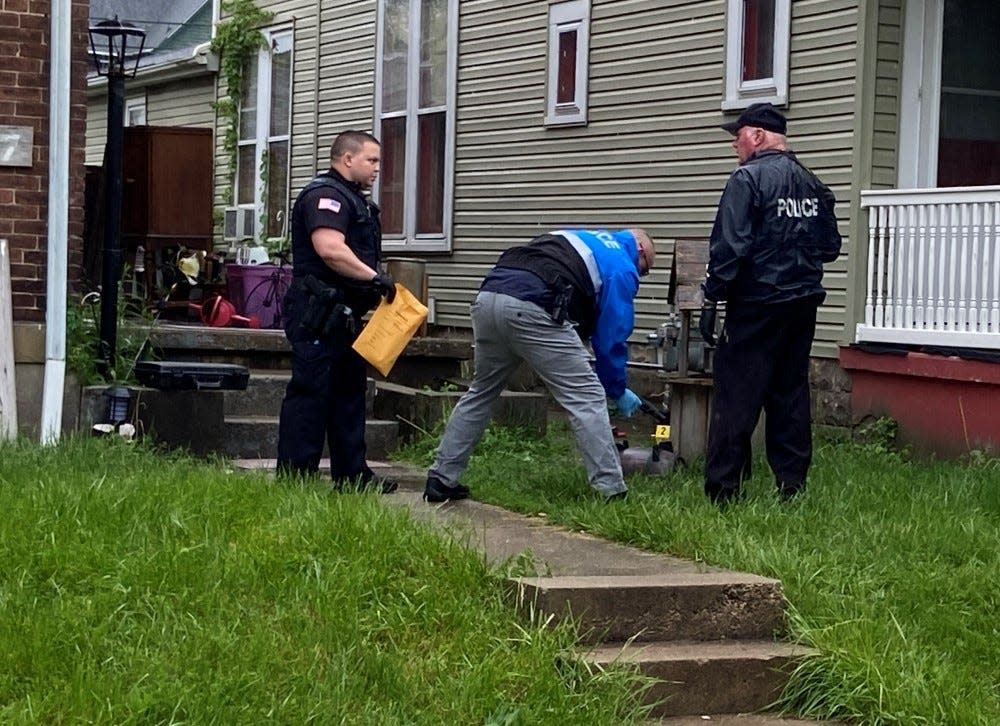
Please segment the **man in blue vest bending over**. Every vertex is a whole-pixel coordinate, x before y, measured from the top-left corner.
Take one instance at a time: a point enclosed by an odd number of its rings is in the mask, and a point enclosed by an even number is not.
[[[468,498],[470,490],[458,481],[491,419],[494,403],[521,362],[527,362],[567,413],[587,470],[590,486],[607,500],[622,498],[627,492],[610,424],[606,398],[614,399],[620,414],[630,416],[641,406],[639,397],[627,387],[628,340],[634,323],[633,302],[639,287],[639,277],[648,274],[656,254],[651,238],[643,229],[609,230],[564,229],[540,236],[525,245],[506,250],[486,277],[471,308],[475,348],[475,377],[468,391],[461,397],[450,417],[427,478],[424,497],[429,503]],[[593,368],[584,341],[590,339],[596,364]]]

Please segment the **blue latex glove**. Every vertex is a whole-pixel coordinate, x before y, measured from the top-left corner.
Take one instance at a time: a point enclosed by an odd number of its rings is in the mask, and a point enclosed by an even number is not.
[[[618,413],[626,417],[630,417],[641,407],[641,400],[634,392],[626,388],[622,396],[617,399],[616,404]]]

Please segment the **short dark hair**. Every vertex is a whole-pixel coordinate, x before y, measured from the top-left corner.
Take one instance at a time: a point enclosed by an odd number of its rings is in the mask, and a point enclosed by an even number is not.
[[[330,156],[332,162],[342,158],[346,153],[356,153],[361,150],[365,143],[373,143],[381,147],[380,141],[371,134],[367,132],[356,130],[349,130],[341,133],[335,138],[331,146]]]

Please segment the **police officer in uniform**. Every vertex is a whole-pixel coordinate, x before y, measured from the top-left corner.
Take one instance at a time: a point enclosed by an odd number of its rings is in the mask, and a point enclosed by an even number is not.
[[[280,412],[277,470],[282,475],[311,475],[317,473],[325,439],[329,447],[331,477],[338,488],[373,489],[387,493],[396,489],[395,482],[377,477],[366,464],[365,428],[366,362],[351,346],[362,326],[361,317],[377,305],[381,295],[391,302],[396,292],[392,278],[380,271],[381,233],[378,207],[363,194],[376,181],[382,152],[378,139],[362,131],[345,131],[334,140],[331,149],[331,169],[320,174],[301,191],[292,209],[293,282],[285,299],[285,331],[293,351],[292,374]]]
[[[725,301],[725,319],[714,361],[714,400],[709,433],[705,478],[705,492],[715,503],[725,503],[736,497],[750,472],[751,436],[763,408],[766,418],[766,454],[781,496],[788,499],[804,488],[812,454],[809,380],[809,355],[815,332],[817,309],[826,296],[822,286],[823,264],[837,260],[842,244],[834,211],[835,195],[786,148],[786,117],[768,102],[749,106],[737,120],[721,127],[735,136],[732,144],[741,163],[729,179],[720,202],[710,240],[710,255],[699,327],[705,342],[716,345],[716,303]]]

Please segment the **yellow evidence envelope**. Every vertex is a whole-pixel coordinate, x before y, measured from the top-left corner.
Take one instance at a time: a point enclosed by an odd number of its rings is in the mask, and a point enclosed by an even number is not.
[[[388,375],[398,357],[414,334],[427,317],[428,309],[405,286],[395,282],[396,294],[393,302],[389,303],[383,299],[358,337],[353,344],[354,350],[363,357],[384,376]]]

